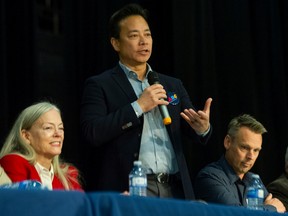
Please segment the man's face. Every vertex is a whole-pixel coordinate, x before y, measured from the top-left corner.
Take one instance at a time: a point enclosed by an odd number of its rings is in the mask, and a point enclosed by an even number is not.
[[[114,49],[118,52],[121,62],[129,67],[133,67],[145,64],[146,66],[146,63],[150,57],[152,52],[152,38],[150,30],[148,24],[143,17],[138,15],[133,15],[135,16],[130,16],[126,18],[120,22],[120,35],[119,39],[112,38],[111,41]]]
[[[226,150],[225,157],[228,162],[233,168],[237,175],[242,179],[245,173],[247,173],[253,166],[258,156],[261,149],[262,143],[262,134],[256,134],[246,127],[241,127],[238,132],[236,136],[232,138],[228,134],[224,140],[224,146]]]

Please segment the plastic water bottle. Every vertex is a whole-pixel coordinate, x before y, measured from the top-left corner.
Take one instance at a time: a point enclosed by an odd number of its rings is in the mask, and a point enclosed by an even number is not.
[[[247,207],[248,209],[259,210],[263,210],[264,196],[264,192],[263,185],[258,174],[253,174],[252,177],[252,179],[249,186],[248,187],[246,197]]]
[[[142,166],[142,162],[140,161],[134,161],[133,165],[134,165],[132,170],[129,174],[129,194],[132,196],[146,196],[147,184],[147,176],[145,171]]]
[[[23,180],[25,181],[16,182],[12,183],[4,184],[0,186],[0,189],[9,189],[26,190],[43,190],[47,189],[38,181],[34,180]]]

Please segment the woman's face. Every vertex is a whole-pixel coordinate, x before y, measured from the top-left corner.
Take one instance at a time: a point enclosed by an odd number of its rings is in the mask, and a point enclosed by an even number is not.
[[[45,113],[39,118],[37,119],[29,130],[22,130],[22,134],[29,144],[33,147],[37,154],[37,163],[38,161],[41,165],[41,161],[45,161],[50,160],[50,161],[57,155],[61,153],[64,137],[64,128],[62,120],[59,112],[55,109],[51,109],[51,110]]]

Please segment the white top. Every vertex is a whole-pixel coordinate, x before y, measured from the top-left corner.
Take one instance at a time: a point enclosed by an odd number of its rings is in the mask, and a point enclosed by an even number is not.
[[[54,177],[54,170],[52,165],[50,169],[51,170],[49,170],[38,163],[36,163],[34,167],[35,167],[40,177],[41,181],[43,187],[45,187],[50,190],[53,190],[52,186],[52,182]]]

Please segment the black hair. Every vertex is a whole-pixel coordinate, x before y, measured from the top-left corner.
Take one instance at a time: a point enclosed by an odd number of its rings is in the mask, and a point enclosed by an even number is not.
[[[134,3],[130,4],[129,4],[123,7],[114,13],[111,17],[109,21],[109,38],[113,37],[117,39],[119,39],[120,35],[120,27],[119,23],[124,19],[130,16],[134,15],[138,15],[143,17],[148,24],[148,10],[144,9],[139,5]]]

